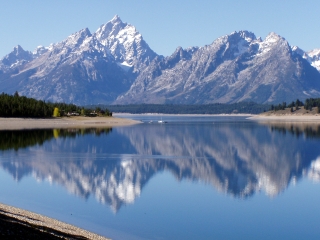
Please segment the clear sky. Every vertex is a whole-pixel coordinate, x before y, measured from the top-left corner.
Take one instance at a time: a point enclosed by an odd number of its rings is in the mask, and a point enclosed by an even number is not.
[[[275,32],[288,40],[290,45],[296,45],[306,51],[320,47],[320,0],[270,0],[266,1],[252,0],[133,0],[1,0],[0,7],[0,25],[1,29],[0,46],[0,59],[12,51],[13,47],[19,44],[26,50],[32,51],[39,45],[47,46],[51,43],[55,43],[63,40],[71,34],[87,27],[92,33],[96,31],[100,25],[105,23],[112,19],[114,15],[118,14],[122,20],[135,26],[152,49],[159,54],[166,56],[171,55],[177,47],[203,46],[211,43],[217,38],[235,31],[246,30],[253,32],[256,36],[264,39],[269,32]]]

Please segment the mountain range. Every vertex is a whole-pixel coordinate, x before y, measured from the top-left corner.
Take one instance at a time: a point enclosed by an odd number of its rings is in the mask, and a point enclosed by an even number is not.
[[[244,101],[253,101],[259,103],[273,103],[290,102],[297,99],[315,98],[320,96],[320,48],[307,52],[296,46],[290,46],[286,39],[272,32],[264,40],[247,31],[239,31],[220,37],[207,46],[186,48],[178,47],[172,55],[166,57],[159,55],[153,51],[133,25],[123,22],[117,14],[112,20],[100,26],[96,32],[92,33],[86,28],[71,35],[61,42],[53,44],[47,47],[39,46],[32,52],[26,51],[19,45],[14,48],[12,52],[0,59],[0,92],[12,94],[17,91],[22,95],[48,101],[72,103],[79,105],[98,104],[166,103],[193,104],[222,103],[232,103]]]

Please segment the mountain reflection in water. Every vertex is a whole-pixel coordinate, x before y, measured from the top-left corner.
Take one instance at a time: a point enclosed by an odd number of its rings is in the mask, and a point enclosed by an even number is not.
[[[246,198],[261,190],[271,197],[276,195],[285,190],[291,181],[296,181],[305,176],[315,179],[319,179],[320,173],[319,127],[313,128],[308,126],[305,132],[300,127],[290,126],[264,126],[252,123],[236,123],[230,124],[219,123],[215,124],[169,124],[164,126],[156,124],[141,124],[136,126],[111,129],[88,129],[9,131],[0,131],[1,151],[1,167],[11,174],[18,182],[26,175],[33,174],[38,180],[46,180],[62,185],[71,193],[84,198],[94,195],[100,202],[109,205],[115,212],[119,210],[123,204],[133,203],[149,180],[158,172],[169,171],[180,181],[186,179],[212,185],[216,189],[229,195],[242,198]]]

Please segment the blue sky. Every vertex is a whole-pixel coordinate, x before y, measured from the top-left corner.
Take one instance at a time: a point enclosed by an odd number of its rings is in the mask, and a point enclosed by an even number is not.
[[[211,43],[217,38],[235,31],[246,30],[253,32],[256,36],[264,39],[269,32],[275,32],[288,40],[291,45],[296,45],[306,51],[316,48],[320,48],[320,31],[319,27],[320,19],[320,0],[270,0],[266,1],[254,0],[165,0],[158,1],[150,0],[29,0],[2,0],[0,4],[0,25],[1,29],[0,48],[0,58],[12,51],[13,47],[19,44],[26,50],[32,51],[39,45],[47,46],[51,43],[55,43],[63,40],[71,34],[87,27],[94,33],[100,25],[112,19],[114,15],[118,14],[122,20],[135,26],[152,49],[158,53],[167,56],[173,53],[176,47],[203,46]]]

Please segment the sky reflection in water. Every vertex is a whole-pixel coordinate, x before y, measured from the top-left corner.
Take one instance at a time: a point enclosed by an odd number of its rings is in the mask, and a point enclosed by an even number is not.
[[[263,125],[240,118],[216,117],[183,117],[163,116],[168,124],[157,124],[158,116],[137,115],[136,117],[148,123],[127,127],[108,129],[25,131],[0,131],[1,146],[0,159],[1,170],[0,181],[6,183],[1,186],[1,202],[45,214],[77,225],[116,239],[210,239],[215,238],[234,239],[243,238],[260,239],[281,238],[299,239],[307,237],[316,239],[320,232],[316,225],[320,211],[317,205],[320,199],[318,182],[320,174],[319,126],[291,125]]]

